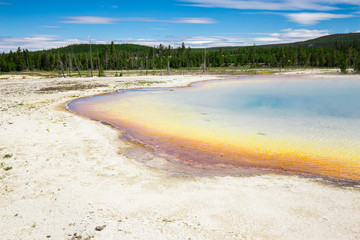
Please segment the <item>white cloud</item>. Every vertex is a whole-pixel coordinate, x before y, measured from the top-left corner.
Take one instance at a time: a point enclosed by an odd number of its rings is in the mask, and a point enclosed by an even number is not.
[[[2,2],[0,2],[0,5],[12,5],[10,3]]]
[[[115,9],[119,7],[116,5],[113,5],[110,7]]]
[[[75,39],[65,39],[59,36],[53,35],[32,35],[25,37],[21,38],[7,37],[0,38],[0,52],[8,52],[11,50],[15,51],[19,47],[23,48],[21,49],[36,50],[48,49],[66,46],[72,44],[77,44],[89,42],[87,40]]]
[[[324,20],[338,19],[355,17],[355,15],[349,14],[338,14],[324,13],[318,12],[314,13],[306,12],[302,12],[300,13],[289,13],[284,15],[292,21],[293,21],[303,25],[312,25]]]
[[[239,38],[215,36],[202,36],[192,37],[170,36],[164,39],[134,39],[130,38],[124,39],[92,39],[92,44],[101,44],[110,43],[113,41],[118,44],[129,43],[151,46],[158,46],[160,43],[166,46],[169,44],[174,47],[180,46],[184,41],[186,45],[194,48],[199,47],[233,46],[239,46],[252,45]],[[32,35],[24,38],[4,37],[0,38],[0,52],[9,52],[10,50],[15,51],[19,46],[22,49],[27,49],[31,51],[63,47],[72,44],[76,44],[89,43],[89,39],[74,39],[64,38],[60,36],[52,35]]]
[[[61,27],[57,26],[41,26],[41,28],[50,29],[58,30],[59,29],[63,29]]]
[[[259,43],[260,42],[270,43],[273,42],[281,42],[281,39],[280,38],[272,37],[257,37],[259,38],[254,38],[254,41]]]
[[[329,31],[327,30],[318,30],[298,29],[294,29],[288,28],[290,29],[285,29],[280,31],[280,32],[264,34],[266,36],[252,38],[252,39],[257,45],[268,44],[279,43],[283,43],[300,42],[312,39],[318,38],[324,36],[329,35]]]
[[[171,21],[171,22],[176,23],[183,23],[200,24],[211,24],[216,23],[216,21],[210,18],[176,18]]]
[[[272,33],[268,36],[275,37],[279,37],[281,35],[278,33]]]
[[[227,37],[215,36],[198,36],[194,37],[178,36],[167,36],[166,39],[130,39],[132,38],[124,39],[117,39],[112,41],[119,44],[126,43],[130,43],[151,46],[158,46],[160,43],[166,46],[170,45],[173,47],[179,47],[184,42],[186,46],[189,46],[193,48],[211,47],[230,46],[244,46],[250,44],[238,38]],[[109,39],[108,43],[112,42]]]
[[[167,39],[163,40],[154,40],[150,41],[148,38],[146,41],[133,39],[117,40],[120,43],[129,43],[142,44],[152,46],[157,45],[161,43],[165,45],[180,46],[183,41],[187,46],[194,48],[210,47],[233,46],[244,46],[261,45],[279,43],[287,43],[303,41],[329,35],[329,30],[317,30],[297,29],[293,29],[289,28],[274,33],[251,33],[251,35],[263,35],[258,37],[241,37],[207,36],[196,36],[192,37],[180,36],[167,36]]]
[[[281,38],[282,41],[287,42],[292,42],[303,41],[320,37],[324,36],[329,35],[329,30],[314,30],[300,29],[296,29],[294,30],[290,28],[288,29],[281,30],[279,38]]]
[[[286,29],[285,29],[281,31],[273,33],[251,33],[258,37],[253,38],[249,37],[215,36],[168,36],[164,39],[134,39],[130,38],[124,39],[92,39],[92,43],[104,44],[113,41],[118,44],[125,43],[130,43],[151,46],[158,46],[160,43],[166,46],[169,44],[174,47],[181,46],[182,42],[193,48],[206,47],[237,46],[251,46],[254,44],[259,45],[275,43],[285,43],[303,41],[327,35],[330,34],[328,30]],[[72,44],[76,44],[89,43],[89,39],[74,39],[64,38],[60,36],[52,35],[33,35],[21,38],[7,37],[0,37],[0,52],[8,52],[11,50],[15,51],[19,47],[33,51],[38,50],[62,47]]]
[[[177,45],[180,45],[181,42],[183,42],[187,45],[189,45],[194,48],[205,47],[211,47],[232,46],[239,46],[250,45],[242,39],[238,38],[231,37],[215,36],[198,36],[200,37],[195,37],[179,38],[177,41]]]
[[[186,5],[199,7],[218,8],[242,9],[263,10],[311,10],[324,11],[335,10],[340,8],[336,5],[341,4],[360,6],[360,0],[177,0],[188,4]]]
[[[65,21],[61,21],[61,23],[78,24],[112,24],[119,20],[117,19],[119,18],[109,17],[90,16],[72,16],[68,17],[64,17],[64,19],[69,19]]]
[[[59,23],[76,24],[113,24],[117,22],[155,22],[174,23],[197,24],[212,24],[217,22],[213,19],[209,18],[176,18],[168,20],[155,19],[151,18],[126,17],[109,17],[89,16],[71,16],[67,17],[63,17],[63,18],[68,20],[62,21]]]
[[[268,33],[239,33],[237,34],[246,35],[250,35],[246,37],[241,38],[244,40],[249,43],[252,43],[258,45],[262,45],[279,43],[283,43],[300,42],[321,37],[328,35],[329,35],[329,30],[318,30],[298,29],[294,29],[288,28],[290,29],[284,29],[278,32]],[[253,35],[256,37],[251,37],[251,35]]]

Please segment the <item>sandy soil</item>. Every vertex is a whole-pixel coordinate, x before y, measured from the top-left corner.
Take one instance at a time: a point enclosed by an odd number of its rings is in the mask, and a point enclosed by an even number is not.
[[[159,77],[139,77],[76,79],[0,79],[0,239],[360,239],[360,189],[356,187],[342,187],[326,184],[322,181],[294,176],[282,176],[273,174],[248,177],[208,177],[180,176],[150,168],[123,155],[120,150],[128,144],[118,138],[119,132],[108,126],[72,114],[63,110],[59,105],[75,98],[134,87],[173,86],[185,85],[193,81],[218,78],[215,76],[181,76]]]

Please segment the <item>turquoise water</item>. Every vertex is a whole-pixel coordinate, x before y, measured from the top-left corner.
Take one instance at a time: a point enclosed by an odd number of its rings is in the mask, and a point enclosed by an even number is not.
[[[348,80],[337,81],[331,80],[322,80],[314,81],[308,80],[294,81],[262,81],[255,84],[252,82],[229,82],[226,84],[216,84],[216,86],[205,88],[193,95],[191,91],[177,91],[176,95],[170,92],[161,94],[170,101],[177,101],[184,104],[207,108],[228,110],[236,114],[252,114],[263,115],[310,116],[337,117],[342,118],[360,118],[360,81]]]
[[[360,180],[360,80],[353,77],[333,77],[329,79],[303,77],[263,76],[221,81],[215,81],[195,83],[192,87],[184,88],[144,90],[134,90],[119,94],[89,98],[72,102],[68,106],[74,111],[92,118],[110,123],[125,130],[140,142],[173,156],[186,163],[214,166],[223,165],[243,166],[243,164],[302,172],[333,177]]]

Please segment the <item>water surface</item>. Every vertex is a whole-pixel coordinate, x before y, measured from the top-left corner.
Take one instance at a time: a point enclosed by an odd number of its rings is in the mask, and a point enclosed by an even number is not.
[[[360,80],[340,77],[329,79],[303,77],[265,76],[267,77],[250,77],[242,79],[202,82],[193,84],[192,87],[167,89],[133,90],[111,95],[99,96],[73,101],[68,106],[73,111],[91,118],[109,123],[126,131],[129,136],[159,152],[164,153],[185,164],[209,167],[229,167],[246,168],[253,167],[310,174],[338,179],[360,180]]]

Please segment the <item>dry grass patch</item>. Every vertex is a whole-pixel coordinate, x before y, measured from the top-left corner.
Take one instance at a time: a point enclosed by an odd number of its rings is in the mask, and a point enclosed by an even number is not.
[[[53,86],[49,87],[45,87],[38,90],[38,92],[61,92],[79,90],[83,90],[97,88],[104,87],[108,87],[108,85],[104,84],[82,84],[76,83],[78,84],[69,85]]]

